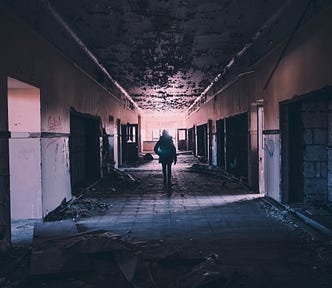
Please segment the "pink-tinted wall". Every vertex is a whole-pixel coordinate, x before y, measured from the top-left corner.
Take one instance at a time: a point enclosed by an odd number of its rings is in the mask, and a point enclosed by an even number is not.
[[[1,63],[0,70],[1,80],[0,87],[5,88],[0,90],[0,103],[6,103],[7,93],[6,84],[2,81],[7,81],[7,77],[11,77],[34,86],[40,89],[41,153],[42,168],[41,173],[41,180],[43,199],[43,215],[54,209],[64,198],[71,199],[69,156],[70,111],[71,107],[80,112],[100,117],[103,125],[108,133],[115,132],[116,119],[120,119],[121,123],[138,123],[139,111],[128,109],[128,103],[124,96],[120,99],[115,97],[78,67],[47,42],[31,31],[22,23],[4,11],[0,11],[0,25],[1,37],[6,40],[6,45],[0,45],[0,55]],[[1,157],[7,161],[2,161],[6,174],[8,154],[6,147],[8,139],[4,139],[5,143],[0,145]],[[3,117],[1,124],[3,131],[7,131],[7,117]],[[8,194],[4,181],[1,185],[2,194]],[[7,108],[4,112],[1,116],[7,114]]]
[[[254,178],[258,176],[258,166],[252,163],[258,161],[257,144],[257,105],[264,105],[264,144],[266,148],[265,159],[265,187],[266,193],[277,200],[281,200],[279,185],[280,181],[280,142],[279,119],[279,103],[284,100],[315,91],[332,84],[332,54],[330,48],[332,44],[332,6],[316,16],[298,30],[289,47],[278,66],[269,84],[264,90],[268,78],[282,51],[286,41],[278,46],[273,48],[270,53],[261,59],[254,65],[248,68],[249,73],[239,78],[195,112],[186,117],[186,126],[190,127],[204,123],[209,119],[215,120],[224,118],[244,112],[249,112],[248,132],[249,136],[249,172]],[[274,153],[268,153],[273,149]]]

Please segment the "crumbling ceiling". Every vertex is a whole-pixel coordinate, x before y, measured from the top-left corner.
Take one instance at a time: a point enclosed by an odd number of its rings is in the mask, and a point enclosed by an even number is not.
[[[248,43],[252,42],[253,37],[281,7],[289,2],[297,2],[303,5],[305,1],[275,0],[257,0],[253,1],[241,0],[100,0],[39,0],[40,5],[50,5],[92,53],[103,67],[107,70],[114,80],[120,84],[143,110],[164,111],[184,111],[194,102],[241,49]],[[25,9],[30,9],[33,1],[14,0],[6,2],[17,3],[16,7],[24,3]]]
[[[281,5],[283,1],[273,1],[259,0],[253,5],[251,1],[205,0],[124,0],[118,1],[101,0],[97,1],[83,0],[51,0],[52,5],[93,53],[112,76],[128,93],[142,109],[165,110],[185,109],[198,97],[222,69],[253,35],[277,8]]]

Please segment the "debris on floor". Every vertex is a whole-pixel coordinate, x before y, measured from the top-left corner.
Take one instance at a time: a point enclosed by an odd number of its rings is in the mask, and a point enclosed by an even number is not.
[[[79,281],[83,284],[79,287],[93,287],[97,280],[112,281],[108,283],[118,283],[113,287],[175,287],[179,288],[208,287],[221,287],[220,284],[229,282],[229,274],[222,273],[219,256],[215,254],[205,257],[201,256],[200,258],[184,255],[183,251],[178,251],[174,248],[166,247],[162,241],[154,240],[145,241],[125,240],[119,235],[103,230],[93,230],[79,233],[75,223],[68,221],[62,222],[41,223],[35,226],[31,262],[31,281],[37,285],[41,280],[52,288],[52,281],[57,278],[70,277],[72,283]],[[112,270],[101,271],[102,267],[108,267]]]
[[[106,198],[116,194],[120,193],[128,188],[136,187],[140,182],[139,180],[134,178],[130,173],[125,172],[118,169],[114,169],[111,173],[105,177],[101,183],[97,183],[95,186],[91,187],[84,192],[84,197],[88,197],[99,198],[104,197]]]
[[[237,177],[233,175],[218,167],[205,164],[197,164],[197,163],[186,169],[190,172],[202,173],[212,175],[217,177],[223,180],[223,184],[224,186],[231,183],[239,185],[247,191],[250,191],[248,184],[246,183],[246,179],[242,177]]]
[[[144,160],[146,161],[150,161],[154,160],[154,159],[151,153],[146,153],[143,157]]]
[[[287,210],[283,209],[279,209],[277,208],[265,201],[258,201],[257,204],[259,209],[265,213],[268,217],[271,217],[275,219],[279,222],[282,223],[292,230],[298,229],[301,228],[298,223],[300,223],[294,219]],[[302,229],[301,230],[304,232]]]
[[[108,210],[109,206],[105,203],[98,200],[93,199],[89,198],[85,198],[81,195],[80,197],[75,197],[68,201],[67,202],[65,198],[62,202],[58,207],[46,215],[43,221],[57,221],[67,219],[73,219],[77,220],[83,217],[90,217],[95,215],[99,215]]]

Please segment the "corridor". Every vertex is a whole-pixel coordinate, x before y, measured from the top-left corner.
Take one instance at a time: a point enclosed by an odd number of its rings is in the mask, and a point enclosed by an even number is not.
[[[332,287],[332,52],[332,0],[235,1],[225,0],[0,0],[0,64],[0,287],[91,287],[174,288],[217,287]],[[167,161],[174,161],[171,185],[164,185],[160,162],[154,152]]]
[[[26,269],[32,269],[32,275],[27,276],[20,285],[7,287],[74,287],[110,287],[104,283],[116,283],[114,287],[171,287],[329,287],[331,280],[331,242],[286,212],[271,205],[260,195],[244,189],[241,185],[192,169],[198,165],[197,160],[191,155],[178,155],[178,162],[173,168],[173,183],[171,187],[164,187],[159,162],[155,160],[136,167],[123,169],[136,181],[114,189],[113,178],[104,179],[84,192],[84,198],[105,203],[109,208],[98,215],[52,222],[36,222],[31,264],[28,260]],[[107,247],[114,239],[110,238],[101,244],[96,237],[93,252],[89,252],[89,238],[81,238],[80,233],[90,233],[98,233],[110,232],[126,243],[135,243],[134,254],[152,253],[154,261],[149,262],[154,284],[143,282],[126,281],[109,262],[114,263]],[[182,283],[175,282],[191,270],[194,265],[203,261],[212,254],[216,261],[205,273],[220,273],[210,281],[201,282],[194,278],[190,281],[191,276]],[[50,252],[49,249],[60,249],[63,245],[80,247],[82,244],[90,260],[89,269],[74,258],[81,253],[66,250],[65,254]],[[68,255],[74,255],[69,267],[65,265],[60,269],[55,267],[58,259],[67,259]],[[23,228],[13,231],[13,237],[17,239]],[[45,247],[39,243],[41,240],[50,242]],[[97,255],[104,255],[101,265]],[[135,271],[139,271],[141,263],[136,266]],[[171,261],[168,267],[164,262]],[[51,254],[53,259],[48,259]],[[12,274],[17,275],[17,271]]]

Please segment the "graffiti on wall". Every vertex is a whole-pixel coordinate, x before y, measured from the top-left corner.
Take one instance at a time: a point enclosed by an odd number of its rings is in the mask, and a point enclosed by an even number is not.
[[[270,158],[273,158],[275,151],[275,144],[273,139],[266,139],[265,137],[264,142],[264,149],[267,154]]]
[[[61,122],[61,117],[59,116],[49,116],[48,119],[48,131],[54,131],[61,127],[62,123]]]

